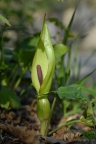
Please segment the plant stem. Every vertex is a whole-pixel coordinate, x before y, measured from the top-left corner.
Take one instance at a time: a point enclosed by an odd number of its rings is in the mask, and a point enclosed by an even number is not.
[[[65,118],[66,114],[66,100],[63,100],[63,112],[64,110],[63,115]]]
[[[52,114],[56,101],[56,96],[53,101],[51,109],[49,118],[47,124],[46,130],[45,134],[47,135],[48,131],[51,118]]]
[[[45,120],[41,122],[40,127],[40,131],[42,135],[42,136],[46,136],[47,134],[47,130],[46,132],[48,120]]]
[[[10,85],[11,87],[14,83],[14,81],[15,81],[18,74],[18,65],[16,65],[13,70],[7,81],[8,81],[8,82]]]
[[[47,135],[50,135],[60,129],[65,126],[72,125],[72,124],[80,122],[79,118],[78,120],[72,120],[65,123],[55,129],[48,133],[50,134]]]
[[[13,68],[9,77],[8,76],[7,82],[11,82],[9,81],[13,82],[11,80],[11,77],[13,81],[14,72],[15,74],[17,69],[18,69],[18,65],[17,64],[14,66],[14,70]]]
[[[3,41],[3,31],[1,34],[1,49],[0,47],[1,51],[1,64],[4,64],[4,54]]]
[[[68,53],[68,58],[67,63],[66,72],[67,76],[66,77],[65,85],[68,85],[70,80],[70,68],[71,56],[71,46],[70,49]]]
[[[12,89],[15,90],[16,90],[18,86],[19,85],[21,80],[27,69],[26,67],[23,71],[15,84],[14,88]]]

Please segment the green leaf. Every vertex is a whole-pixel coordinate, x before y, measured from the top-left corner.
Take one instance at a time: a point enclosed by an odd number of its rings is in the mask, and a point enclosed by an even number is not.
[[[34,34],[30,37],[22,39],[24,40],[19,41],[19,47],[20,47],[25,50],[27,49],[30,50],[35,49],[35,51],[38,44],[39,38],[40,33],[35,33],[37,34]]]
[[[58,44],[54,45],[54,50],[56,59],[60,59],[68,50],[68,47],[62,44]]]
[[[83,134],[83,136],[90,140],[95,139],[96,137],[96,135],[94,131],[85,131],[81,134]]]
[[[84,124],[90,127],[95,127],[96,125],[96,123],[94,114],[93,109],[94,99],[90,102],[89,102],[87,107],[84,111],[82,117],[81,115],[80,121]]]
[[[64,86],[62,86],[58,88],[57,92],[60,98],[61,99],[65,99],[66,98],[75,100],[76,99],[80,99],[85,100],[85,101],[89,99],[88,96],[85,95],[85,93],[90,94],[94,96],[96,95],[96,94],[95,90],[90,89],[78,84],[73,84],[71,85],[63,87]]]
[[[6,63],[2,64],[0,60],[0,70],[4,70],[8,68],[8,65],[4,64]]]
[[[64,86],[59,87],[57,91],[57,95],[58,94],[60,99],[70,99],[75,100],[79,99],[87,101],[88,99],[82,92],[80,86],[75,84],[72,85],[63,87]]]
[[[94,127],[93,118],[91,115],[90,116],[86,118],[83,116],[82,115],[80,119],[81,123],[85,124],[85,125],[90,127]]]
[[[7,19],[3,16],[0,14],[0,19],[1,21],[9,26],[11,26],[11,25]]]
[[[35,51],[35,49],[20,49],[18,53],[16,53],[16,56],[14,53],[14,57],[19,63],[22,67],[29,67],[27,66],[31,65]]]
[[[90,94],[94,96],[96,96],[96,91],[92,89],[85,87],[84,86],[80,85],[82,91]]]
[[[20,105],[19,99],[13,91],[7,87],[2,87],[2,89],[0,91],[0,103],[1,107],[7,109],[11,107],[16,108],[14,107],[18,108]]]
[[[39,39],[38,33],[35,34],[31,37],[24,39],[21,41],[20,41],[19,45],[19,49],[16,49],[15,53],[13,54],[13,58],[14,57],[16,61],[18,61],[19,64],[24,68],[30,66],[31,66],[32,62],[36,49]]]

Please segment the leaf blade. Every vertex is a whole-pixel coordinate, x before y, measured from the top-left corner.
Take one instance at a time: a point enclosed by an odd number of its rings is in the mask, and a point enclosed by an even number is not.
[[[11,25],[7,19],[2,15],[0,13],[0,19],[1,21],[9,26],[11,26]]]

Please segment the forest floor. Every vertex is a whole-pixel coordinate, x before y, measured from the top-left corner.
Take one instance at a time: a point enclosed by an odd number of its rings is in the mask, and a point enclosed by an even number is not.
[[[11,110],[0,109],[0,144],[91,144],[96,144],[96,139],[91,140],[93,141],[88,141],[88,139],[83,136],[81,132],[84,130],[89,131],[87,130],[91,130],[87,127],[78,123],[78,124],[73,125],[70,129],[67,129],[67,127],[64,127],[58,130],[51,135],[50,135],[46,137],[41,136],[39,132],[40,126],[39,120],[38,119],[36,115],[36,107],[37,101],[35,100],[33,100],[31,104],[24,105],[22,106],[18,109],[9,109]],[[51,119],[51,123],[49,131],[56,127],[58,123],[58,120],[60,124],[61,122],[59,121],[63,121],[63,118],[60,120],[59,116],[57,116]],[[76,114],[73,116],[71,116],[71,118],[78,117]]]

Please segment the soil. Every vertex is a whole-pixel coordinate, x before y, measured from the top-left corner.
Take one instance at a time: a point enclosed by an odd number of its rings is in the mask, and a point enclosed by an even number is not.
[[[9,109],[11,110],[0,109],[0,144],[89,144],[90,142],[89,140],[83,137],[81,131],[85,129],[88,130],[89,130],[88,128],[82,125],[78,124],[73,126],[69,129],[66,127],[64,127],[53,133],[53,134],[46,137],[41,136],[39,132],[40,126],[40,124],[36,114],[36,107],[37,101],[35,100],[33,100],[31,104],[24,105],[19,108],[20,109]],[[49,131],[56,127],[56,125],[58,122],[58,117],[54,117],[56,118],[52,118],[50,127]],[[96,139],[94,139],[91,141],[92,144],[96,144]],[[73,117],[77,117],[77,115],[76,115]],[[63,119],[62,117],[61,122]],[[60,124],[60,119],[59,122]]]

